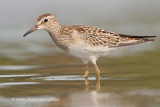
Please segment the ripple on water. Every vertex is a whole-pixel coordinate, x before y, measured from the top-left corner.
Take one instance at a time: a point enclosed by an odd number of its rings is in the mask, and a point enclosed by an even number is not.
[[[59,76],[54,76],[40,77],[35,77],[31,78],[32,80],[36,79],[49,80],[54,80],[52,81],[57,80],[66,80],[64,81],[69,80],[67,81],[72,80],[86,80],[80,75],[63,75]],[[100,80],[131,80],[127,78],[106,78],[100,77]],[[88,77],[88,80],[96,80],[96,79],[95,75],[94,77]]]
[[[22,70],[35,69],[42,67],[41,66],[37,66],[29,65],[23,65],[19,66],[9,65],[10,66],[6,65],[8,66],[0,66],[0,70]]]
[[[34,76],[38,76],[40,74],[29,74],[27,75],[0,75],[0,79],[1,78],[14,77],[21,77]]]
[[[34,77],[30,79],[36,79],[49,80],[85,80],[82,76],[74,75],[63,75],[61,76],[54,76],[40,77]],[[96,80],[96,77],[88,77],[89,80]]]
[[[0,83],[0,88],[2,88],[6,86],[17,85],[26,85],[37,84],[41,84],[38,82],[8,82],[4,83]]]

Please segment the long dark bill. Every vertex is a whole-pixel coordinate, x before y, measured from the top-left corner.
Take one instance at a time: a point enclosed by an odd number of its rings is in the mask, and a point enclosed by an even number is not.
[[[29,34],[37,30],[37,27],[34,27],[32,28],[27,32],[22,36],[24,37]]]

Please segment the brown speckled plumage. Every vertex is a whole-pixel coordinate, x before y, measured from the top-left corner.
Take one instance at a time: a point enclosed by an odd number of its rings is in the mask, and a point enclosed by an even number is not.
[[[61,31],[60,30],[59,34],[64,36],[66,37],[68,34],[69,38],[70,38],[76,37],[80,39],[85,43],[89,45],[96,46],[104,46],[102,47],[108,46],[109,48],[116,47],[125,46],[134,44],[141,43],[148,41],[152,41],[155,36],[134,36],[119,34],[115,33],[110,31],[104,30],[103,29],[90,26],[80,25],[73,25],[69,26],[62,26]],[[70,42],[73,42],[71,38],[70,40]],[[75,31],[78,33],[73,33]]]
[[[23,35],[25,36],[34,31],[39,29],[43,29],[47,31],[57,46],[70,54],[81,59],[83,62],[83,63],[87,65],[89,63],[87,62],[92,62],[94,64],[97,74],[98,77],[100,73],[100,71],[97,65],[96,64],[96,60],[100,57],[108,54],[109,51],[114,50],[120,47],[125,46],[132,45],[149,41],[153,41],[155,38],[155,36],[136,36],[120,34],[109,31],[99,28],[90,26],[82,25],[71,25],[69,26],[61,25],[52,14],[47,13],[47,14],[42,15],[38,18],[37,23],[35,26],[26,33]],[[89,72],[88,72],[87,68],[88,68],[86,65],[86,73],[84,77],[87,77]]]

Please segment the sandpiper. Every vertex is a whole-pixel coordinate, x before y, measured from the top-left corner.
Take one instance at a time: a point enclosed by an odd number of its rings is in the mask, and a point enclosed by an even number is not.
[[[61,25],[53,15],[49,13],[47,13],[38,17],[38,19],[36,25],[23,35],[24,37],[30,33],[37,30],[42,29],[47,31],[57,46],[71,55],[81,59],[85,65],[85,73],[83,77],[87,78],[89,73],[88,68],[88,63],[91,62],[95,67],[95,68],[97,76],[98,78],[100,74],[100,71],[96,63],[97,59],[102,56],[106,55],[113,50],[115,50],[121,47],[142,43],[150,41],[154,41],[156,36],[138,36],[121,34],[115,33],[110,31],[95,27],[83,25],[71,25],[67,26],[65,25]]]

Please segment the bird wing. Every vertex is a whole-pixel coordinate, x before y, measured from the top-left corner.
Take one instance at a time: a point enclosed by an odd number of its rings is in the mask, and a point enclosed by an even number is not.
[[[68,26],[72,29],[74,29],[77,33],[75,34],[85,42],[85,43],[90,44],[94,46],[101,46],[116,47],[132,45],[145,42],[149,41],[153,41],[156,36],[138,36],[128,35],[120,34],[109,31],[103,29],[90,26],[80,25],[71,25],[73,26]]]

